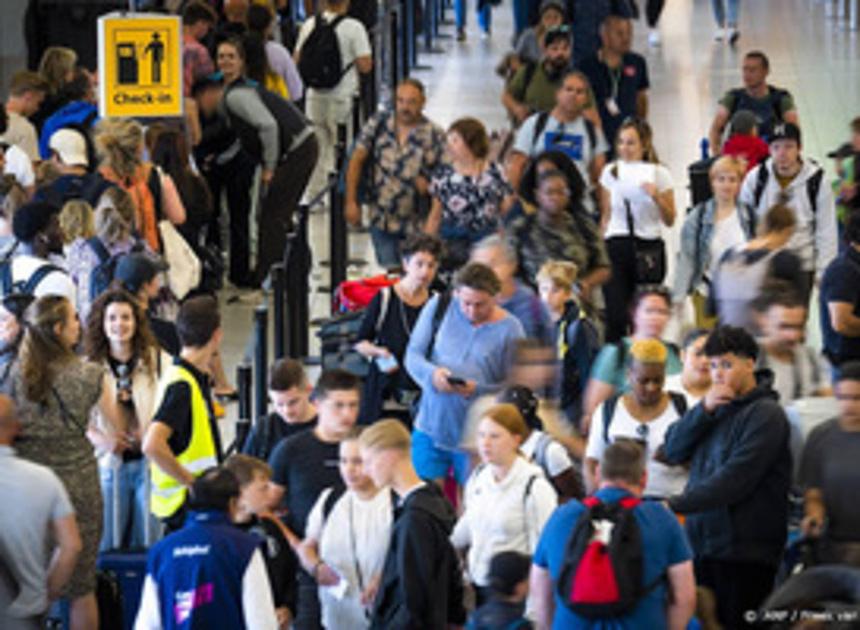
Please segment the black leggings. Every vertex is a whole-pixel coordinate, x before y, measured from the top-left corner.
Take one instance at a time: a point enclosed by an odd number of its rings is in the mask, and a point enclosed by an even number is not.
[[[618,341],[628,334],[628,329],[630,325],[629,312],[632,299],[638,284],[635,253],[633,239],[628,236],[608,238],[606,243],[611,264],[611,278],[603,288],[606,308],[606,343],[613,343]],[[636,243],[650,243],[655,241],[636,238]],[[664,251],[663,271],[660,282],[665,275],[665,248]],[[662,245],[662,240],[657,239]]]

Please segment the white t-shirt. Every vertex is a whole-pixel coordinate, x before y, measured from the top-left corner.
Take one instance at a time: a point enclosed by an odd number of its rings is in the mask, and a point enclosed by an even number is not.
[[[595,143],[593,147],[590,141],[584,117],[580,116],[573,122],[563,123],[551,115],[547,119],[543,131],[535,138],[534,133],[540,114],[535,114],[525,120],[516,135],[513,150],[532,157],[548,149],[558,150],[566,154],[576,165],[585,183],[590,186],[589,167],[595,156],[607,152],[609,148],[601,129],[595,128]]]
[[[610,217],[605,238],[629,236],[629,232],[625,200],[629,201],[635,236],[644,239],[657,239],[661,237],[661,217],[659,207],[640,186],[645,183],[655,184],[658,192],[662,193],[673,188],[671,174],[664,165],[645,162],[626,162],[617,160],[604,167],[599,180],[600,184],[610,192],[611,206]],[[617,177],[612,173],[617,168]]]
[[[306,528],[306,538],[318,541],[319,556],[346,582],[346,586],[319,587],[323,626],[327,628],[367,628],[369,623],[360,600],[359,570],[361,574],[361,583],[365,589],[374,575],[381,574],[388,547],[393,516],[393,503],[390,490],[382,489],[370,500],[363,500],[348,490],[334,505],[323,523],[323,506],[332,489],[327,489],[321,493],[308,518]]]
[[[47,295],[58,295],[68,298],[72,305],[76,305],[76,288],[69,274],[64,271],[51,271],[38,283],[33,291],[33,295],[37,298]],[[18,254],[11,261],[12,281],[15,283],[28,280],[36,270],[46,264],[57,264],[28,254]]]
[[[710,245],[710,266],[707,272],[708,278],[713,278],[716,270],[723,255],[728,249],[735,247],[741,247],[748,241],[743,229],[737,212],[733,212],[719,221],[715,222]]]
[[[491,466],[487,465],[477,468],[467,482],[464,494],[465,510],[459,519],[451,536],[451,543],[458,549],[468,548],[468,565],[471,582],[483,587],[488,585],[490,560],[499,552],[512,550],[531,556],[539,539],[543,526],[557,506],[557,494],[539,467],[519,456],[501,482],[495,480]],[[526,488],[534,476],[527,494]]]
[[[688,476],[687,472],[682,466],[667,466],[654,460],[654,455],[663,443],[666,431],[679,417],[674,405],[670,400],[661,416],[645,423],[635,420],[627,410],[623,397],[617,402],[609,430],[609,442],[621,437],[647,441],[647,465],[648,479],[643,494],[647,496],[660,497],[668,497],[682,492],[686,484]],[[608,443],[604,440],[604,416],[603,403],[597,407],[593,416],[585,456],[599,462]],[[647,427],[647,434],[643,431],[642,427]]]
[[[822,371],[817,358],[809,347],[799,344],[795,349],[794,360],[787,362],[779,360],[772,356],[763,347],[759,361],[759,367],[765,367],[771,369],[774,375],[773,389],[779,393],[779,402],[783,405],[788,405],[795,400],[814,396],[827,383],[822,381]]]
[[[0,138],[8,144],[18,146],[27,156],[31,161],[35,162],[41,160],[38,144],[38,139],[34,125],[25,117],[15,112],[8,112],[8,125],[5,133]]]
[[[671,375],[667,375],[665,379],[664,388],[667,392],[676,392],[685,396],[687,403],[687,408],[690,409],[701,401],[701,397],[694,396],[683,386],[683,374],[681,373]]]
[[[546,446],[545,454],[546,470],[550,477],[554,477],[573,467],[573,464],[567,451],[562,444],[553,439]],[[521,445],[520,450],[525,457],[540,467],[540,463],[535,460],[535,452],[542,435],[546,435],[543,431],[533,430],[525,442]]]
[[[26,188],[35,185],[35,174],[32,163],[25,152],[16,145],[10,145],[5,152],[5,163],[4,174],[8,174],[13,175],[20,185]]]
[[[347,16],[339,22],[335,30],[338,38],[342,69],[346,68],[349,64],[353,64],[343,75],[338,85],[329,90],[323,90],[307,87],[308,94],[323,95],[343,99],[349,99],[358,91],[358,81],[357,70],[353,62],[358,58],[372,55],[372,53],[367,32],[363,24],[358,20]],[[316,16],[312,16],[304,22],[300,30],[296,45],[296,50],[300,51],[313,30],[316,22]],[[321,14],[326,21],[333,21],[337,16],[334,12],[325,11]]]

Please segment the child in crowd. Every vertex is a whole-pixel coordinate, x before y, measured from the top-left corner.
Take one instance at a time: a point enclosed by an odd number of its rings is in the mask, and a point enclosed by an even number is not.
[[[269,398],[274,408],[266,417],[255,423],[241,449],[243,453],[267,460],[276,446],[280,441],[301,431],[315,426],[317,415],[316,408],[310,400],[311,386],[301,362],[291,359],[279,359],[273,363],[269,372]]]
[[[265,560],[279,627],[288,627],[292,619],[295,606],[295,580],[296,558],[291,548],[288,531],[278,520],[269,514],[269,487],[272,474],[271,468],[264,462],[254,457],[235,453],[225,461],[224,467],[235,475],[240,487],[240,493],[234,520],[237,527],[259,538],[260,542],[259,546]]]
[[[505,551],[497,554],[491,560],[489,573],[491,594],[490,600],[476,610],[471,617],[466,627],[467,630],[525,630],[533,628],[533,624],[525,617],[525,607],[529,589],[529,574],[531,566],[531,557],[514,551]]]
[[[85,241],[95,235],[94,215],[93,208],[85,201],[77,199],[66,202],[60,213],[59,218],[60,226],[63,234],[64,248],[67,249],[70,245],[76,241]]]

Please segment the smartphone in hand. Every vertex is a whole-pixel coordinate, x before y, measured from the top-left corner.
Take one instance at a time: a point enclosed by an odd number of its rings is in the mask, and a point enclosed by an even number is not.
[[[460,386],[466,386],[467,384],[466,380],[456,376],[450,375],[445,378],[450,385],[455,387]]]

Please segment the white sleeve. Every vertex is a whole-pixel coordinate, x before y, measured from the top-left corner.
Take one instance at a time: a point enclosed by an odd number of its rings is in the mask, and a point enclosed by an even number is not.
[[[816,277],[820,279],[829,263],[835,258],[838,252],[838,234],[836,222],[836,214],[832,192],[824,175],[818,192],[817,207],[815,220],[816,232],[813,236],[817,255],[815,263]]]
[[[32,163],[24,151],[15,145],[11,145],[5,152],[6,163],[4,173],[13,175],[21,186],[26,188],[35,185],[35,175]]]
[[[520,127],[516,134],[512,150],[530,156],[532,153],[533,145],[532,138],[534,131],[538,113],[527,118]]]
[[[656,185],[659,192],[664,192],[671,189],[674,186],[671,174],[668,168],[661,164],[656,165],[655,180]]]
[[[604,188],[611,191],[611,189],[616,179],[611,173],[611,168],[614,164],[614,162],[610,162],[605,165],[600,175],[599,180],[600,185]]]
[[[245,624],[247,628],[263,630],[278,630],[278,625],[270,585],[265,566],[260,550],[256,549],[253,554],[243,577],[242,596],[242,602]]]
[[[305,539],[311,539],[319,542],[322,536],[323,518],[323,507],[328,496],[334,489],[328,488],[321,492],[317,500],[307,518],[305,529]]]
[[[311,17],[304,22],[301,27],[298,35],[295,47],[296,54],[300,52],[306,40],[312,31],[315,23],[315,17]]]
[[[162,626],[160,615],[160,604],[156,585],[151,575],[147,575],[143,586],[140,604],[134,626],[134,630],[161,630]]]
[[[368,35],[364,24],[357,20],[349,20],[351,23],[350,36],[353,58],[349,61],[362,57],[372,56],[372,51]]]
[[[470,512],[468,507],[459,518],[450,537],[451,544],[458,550],[467,548],[471,543],[471,531],[469,525],[469,518]]]
[[[600,461],[605,449],[605,445],[603,437],[604,433],[604,403],[601,403],[595,410],[592,416],[592,420],[585,452],[585,457]]]
[[[554,477],[573,467],[573,464],[567,451],[560,443],[552,440],[547,447],[546,452],[546,463],[549,474]]]
[[[37,298],[47,295],[59,295],[67,298],[73,305],[77,303],[75,286],[70,276],[64,272],[55,271],[47,274],[39,284],[34,292]]]

